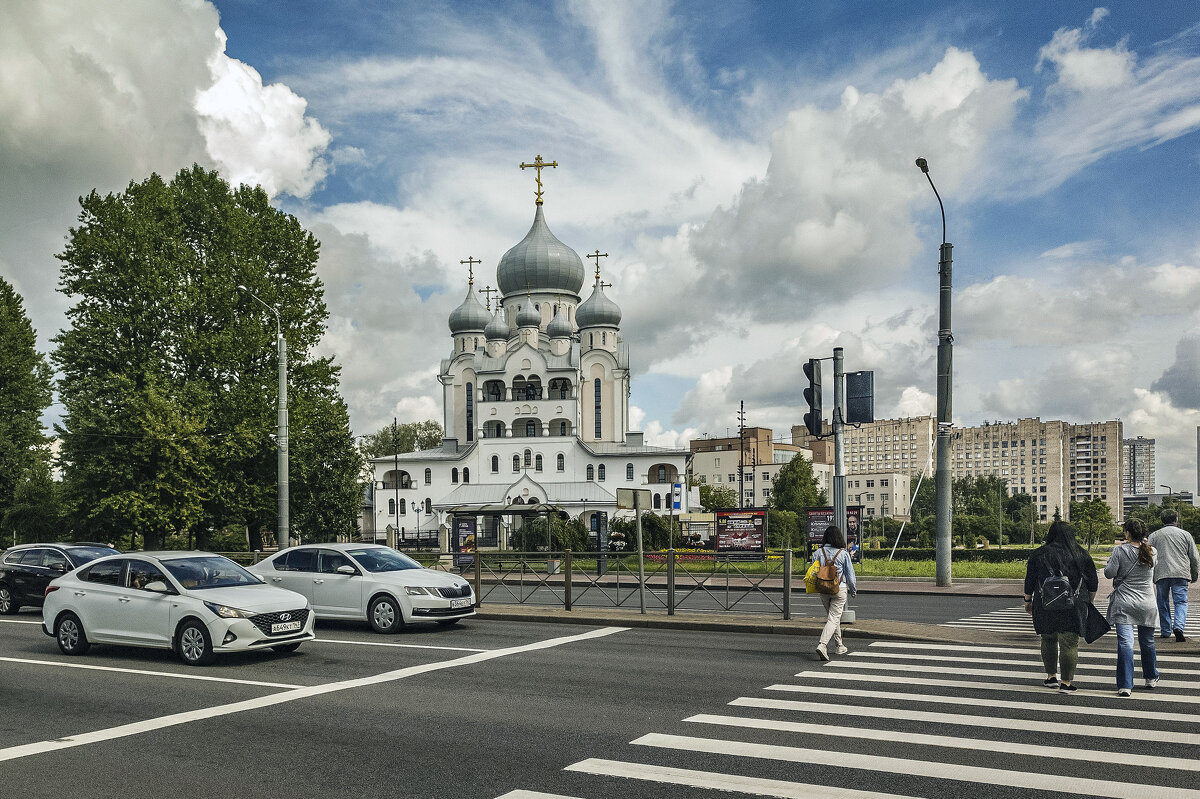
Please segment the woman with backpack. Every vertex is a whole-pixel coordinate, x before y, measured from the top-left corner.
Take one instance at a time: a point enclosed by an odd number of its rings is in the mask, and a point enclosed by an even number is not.
[[[1079,637],[1083,634],[1088,604],[1098,588],[1098,579],[1095,566],[1090,556],[1077,542],[1074,528],[1064,521],[1056,521],[1050,525],[1045,544],[1034,551],[1028,561],[1024,589],[1025,610],[1032,614],[1035,631],[1041,636],[1041,655],[1047,676],[1043,683],[1047,687],[1069,694],[1077,690],[1072,680],[1077,666]]]
[[[1139,644],[1141,665],[1146,689],[1152,689],[1158,684],[1160,676],[1157,667],[1154,635],[1158,622],[1158,609],[1153,574],[1158,552],[1145,541],[1145,526],[1139,519],[1127,519],[1123,525],[1126,541],[1114,547],[1105,569],[1105,576],[1112,578],[1114,589],[1109,600],[1107,619],[1117,630],[1117,694],[1125,698],[1131,695],[1134,679],[1134,664],[1133,641],[1135,628]]]
[[[848,597],[856,596],[856,582],[853,564],[841,529],[835,525],[830,525],[824,533],[822,545],[816,552],[815,557],[819,565],[818,584],[830,581],[824,577],[830,574],[830,565],[836,573],[836,592],[826,592],[829,587],[821,587],[820,595],[828,617],[815,650],[822,661],[829,661],[828,646],[832,639],[835,646],[835,653],[840,655],[849,652],[843,643],[840,623]]]

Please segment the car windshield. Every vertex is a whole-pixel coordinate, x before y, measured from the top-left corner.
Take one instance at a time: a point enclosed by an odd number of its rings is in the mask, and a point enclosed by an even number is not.
[[[107,547],[93,547],[75,546],[67,548],[67,551],[76,565],[83,565],[103,556],[118,554],[118,550]]]
[[[424,568],[418,562],[399,552],[385,548],[364,548],[346,550],[365,570],[372,573],[416,569]]]
[[[163,564],[171,574],[184,588],[193,590],[251,585],[262,585],[257,578],[238,564],[224,557],[215,555],[163,560]]]

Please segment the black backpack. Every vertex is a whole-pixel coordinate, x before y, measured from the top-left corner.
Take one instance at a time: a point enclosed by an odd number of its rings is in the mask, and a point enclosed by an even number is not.
[[[1052,614],[1066,614],[1077,610],[1078,596],[1078,590],[1072,588],[1069,579],[1056,569],[1043,581],[1040,588],[1043,609]]]

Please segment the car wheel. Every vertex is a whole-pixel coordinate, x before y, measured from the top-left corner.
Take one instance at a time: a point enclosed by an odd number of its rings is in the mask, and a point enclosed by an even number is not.
[[[290,653],[295,651],[300,647],[301,643],[299,642],[291,642],[293,643],[284,644],[271,647],[272,650],[278,653]]]
[[[440,620],[436,623],[440,626],[447,627],[452,626],[458,623],[461,619],[455,618],[453,619],[448,619]]]
[[[60,649],[65,655],[83,655],[89,650],[91,645],[86,636],[82,624],[76,615],[68,612],[64,614],[58,619],[55,629],[55,636]]]
[[[404,624],[401,610],[397,600],[386,594],[373,599],[368,609],[368,617],[371,627],[377,632],[387,634],[398,633]]]
[[[210,637],[205,626],[197,621],[193,620],[185,623],[179,631],[177,648],[179,656],[185,664],[192,666],[201,666],[210,664],[215,657]]]
[[[0,614],[8,615],[17,613],[20,607],[8,586],[0,586]]]

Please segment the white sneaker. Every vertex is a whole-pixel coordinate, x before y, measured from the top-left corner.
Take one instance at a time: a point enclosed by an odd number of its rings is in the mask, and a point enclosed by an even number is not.
[[[846,646],[842,645],[835,650],[836,654],[841,655],[846,655],[849,651]]]
[[[822,661],[829,661],[829,657],[826,646],[825,644],[819,644],[816,648],[816,652]]]
[[[1120,697],[1131,697],[1131,689],[1119,689],[1116,694]]]
[[[1156,687],[1159,683],[1160,677],[1157,676],[1151,679],[1147,679],[1145,682],[1145,687],[1148,689],[1152,689]]]

